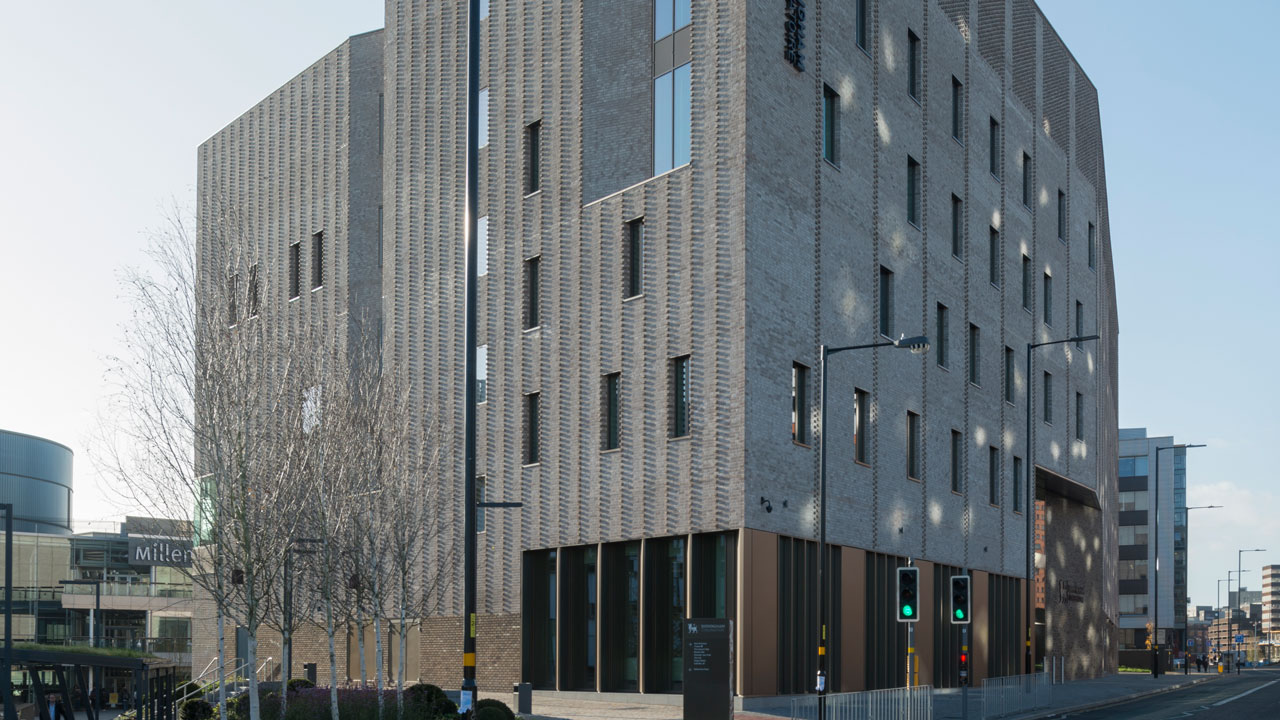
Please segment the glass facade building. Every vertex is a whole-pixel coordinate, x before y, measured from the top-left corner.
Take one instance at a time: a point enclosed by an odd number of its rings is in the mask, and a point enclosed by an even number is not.
[[[14,507],[14,531],[68,535],[71,531],[72,464],[73,454],[70,449],[58,443],[37,437],[0,429],[0,503],[12,503]]]

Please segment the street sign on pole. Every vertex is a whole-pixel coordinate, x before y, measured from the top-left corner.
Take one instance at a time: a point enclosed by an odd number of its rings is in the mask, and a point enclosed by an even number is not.
[[[1235,637],[1235,643],[1239,644],[1243,644],[1244,642],[1244,636],[1241,634],[1237,634]]]

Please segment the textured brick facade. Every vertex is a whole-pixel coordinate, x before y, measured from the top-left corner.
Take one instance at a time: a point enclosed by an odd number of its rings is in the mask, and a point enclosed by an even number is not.
[[[480,150],[480,215],[488,218],[488,274],[479,280],[479,343],[488,347],[488,401],[478,410],[478,472],[486,476],[488,499],[523,501],[521,510],[491,510],[478,544],[480,686],[501,690],[519,676],[522,551],[722,530],[754,530],[806,539],[816,536],[817,446],[793,443],[789,431],[792,363],[814,368],[809,396],[816,398],[820,347],[877,341],[880,268],[894,272],[893,333],[936,335],[936,306],[950,309],[949,363],[888,349],[834,356],[828,383],[829,539],[840,545],[1015,578],[1025,574],[1026,521],[1014,502],[1013,457],[1025,463],[1027,391],[1035,391],[1035,465],[1096,495],[1100,510],[1052,497],[1046,542],[1052,551],[1058,531],[1088,532],[1089,617],[1051,622],[1052,634],[1110,635],[1116,622],[1115,503],[1117,321],[1097,92],[1030,0],[868,1],[867,47],[857,47],[855,3],[813,1],[807,17],[808,64],[802,73],[782,59],[782,6],[773,0],[692,2],[692,163],[651,179],[652,17],[643,1],[606,14],[592,3],[496,3],[484,23],[481,86],[489,89],[488,146]],[[462,350],[465,3],[388,0],[383,47],[380,275],[384,362],[416,379],[414,407],[462,428]],[[324,64],[309,71],[201,148],[202,189],[214,173],[252,198],[262,193],[232,160],[277,138],[243,134],[281,98],[291,98]],[[421,673],[426,680],[453,686],[460,675],[461,582],[446,582],[421,632]],[[669,361],[690,354],[691,434],[668,438]],[[621,372],[621,449],[600,451],[601,377]],[[644,220],[643,295],[622,298],[624,227],[637,217]],[[522,463],[524,395],[541,393],[541,463]],[[854,388],[870,393],[869,464],[853,462]],[[823,86],[839,94],[838,164],[822,158]],[[328,151],[341,137],[303,142],[312,123],[344,122],[339,111],[280,127],[279,142]],[[542,323],[525,330],[524,264],[540,257]],[[447,508],[461,504],[461,435],[445,453],[442,500]],[[541,127],[541,190],[526,194],[526,127]],[[1067,338],[1079,327],[1102,341],[1037,350],[1033,378],[1022,369],[1025,344]],[[921,416],[920,478],[906,478],[907,412]],[[428,572],[461,550],[460,527],[432,541],[424,561]],[[1082,674],[1101,672],[1114,655],[1105,642],[1079,646]],[[907,94],[908,31],[921,42],[920,93]],[[908,157],[920,166],[919,222],[907,218]],[[283,199],[263,212],[291,231],[302,213]],[[957,81],[964,101],[962,138],[951,137],[951,97]],[[961,433],[960,492],[951,491],[951,432]],[[962,201],[961,253],[952,255],[951,197]],[[1043,423],[1043,372],[1053,373],[1054,420]],[[1006,347],[1014,352],[1013,402],[1003,399]],[[345,187],[339,159],[316,186]],[[1024,153],[1030,160],[1031,203],[1020,202]],[[998,173],[991,173],[987,137],[997,122]],[[1031,261],[1030,303],[1022,304],[1023,255]],[[996,503],[989,502],[989,452],[995,448]],[[1053,304],[1046,320],[1042,277],[1053,276]],[[815,405],[800,417],[821,438]],[[1058,193],[1064,193],[1065,237],[1059,240]],[[1082,439],[1076,438],[1077,392],[1083,401]],[[999,258],[988,257],[988,236],[995,229]],[[769,645],[743,636],[739,652]],[[978,359],[977,383],[969,383],[968,358]],[[334,208],[358,197],[335,190]],[[269,164],[256,174],[295,170]]]

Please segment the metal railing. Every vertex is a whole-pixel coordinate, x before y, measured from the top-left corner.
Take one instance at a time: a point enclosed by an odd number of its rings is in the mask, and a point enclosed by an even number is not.
[[[1051,702],[1052,683],[1050,674],[1042,672],[1030,675],[1018,675],[985,679],[981,688],[982,706],[981,717],[985,720],[1028,711],[1049,706]]]
[[[825,720],[929,720],[933,715],[933,687],[927,685],[860,692],[829,694],[825,696]],[[817,720],[820,697],[815,694],[792,698],[791,719],[796,720]]]

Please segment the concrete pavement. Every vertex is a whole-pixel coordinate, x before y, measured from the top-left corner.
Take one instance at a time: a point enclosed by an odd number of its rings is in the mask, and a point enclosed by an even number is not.
[[[1053,686],[1051,707],[1020,715],[1010,716],[1005,720],[1027,720],[1062,716],[1169,692],[1213,681],[1220,676],[1215,673],[1193,673],[1187,675],[1170,673],[1153,680],[1149,674],[1121,674]],[[569,698],[535,693],[533,708],[536,714],[525,716],[531,720],[682,720],[681,704],[653,704],[641,701],[644,696],[637,696],[636,702],[617,702],[619,696],[615,695],[610,698],[614,702],[603,702],[582,698]],[[934,719],[939,720],[959,720],[962,716],[961,691],[948,689],[937,691],[934,698]],[[780,697],[778,702],[767,708],[735,713],[735,720],[775,720],[789,716],[789,701]],[[969,717],[975,720],[981,717],[981,691],[972,688],[969,694]],[[662,698],[669,702],[676,699],[669,696]]]

